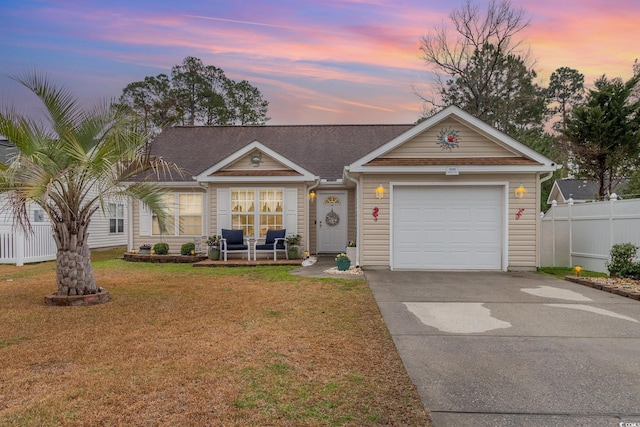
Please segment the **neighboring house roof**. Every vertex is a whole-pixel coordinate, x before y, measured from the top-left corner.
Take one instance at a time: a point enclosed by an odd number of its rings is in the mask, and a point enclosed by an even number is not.
[[[595,180],[566,178],[555,181],[551,191],[547,200],[547,204],[551,204],[555,199],[559,203],[568,203],[569,199],[573,199],[574,203],[580,203],[590,201],[595,201],[599,200],[599,185]],[[622,187],[627,184],[628,180],[621,180],[613,187],[615,193]]]
[[[175,163],[186,172],[182,178],[173,176],[175,180],[192,181],[192,177],[200,174],[237,153],[247,146],[256,142],[298,165],[321,179],[334,180],[342,178],[344,167],[414,127],[414,125],[329,125],[241,126],[177,126],[164,129],[151,145],[151,154]]]
[[[10,142],[7,139],[0,137],[0,163],[7,165],[9,164],[12,157],[16,155],[18,151],[16,147]]]

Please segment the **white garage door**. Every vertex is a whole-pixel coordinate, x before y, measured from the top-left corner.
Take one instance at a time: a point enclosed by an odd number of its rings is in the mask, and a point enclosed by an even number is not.
[[[502,251],[504,230],[503,221],[503,187],[493,186],[395,186],[393,193],[393,269],[457,270],[498,270],[502,268]]]

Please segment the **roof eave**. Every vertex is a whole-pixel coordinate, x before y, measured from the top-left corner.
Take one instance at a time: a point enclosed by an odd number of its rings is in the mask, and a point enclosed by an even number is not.
[[[463,165],[459,166],[453,165],[421,166],[357,166],[351,165],[347,170],[353,173],[397,173],[401,174],[412,173],[445,173],[450,167],[455,167],[460,174],[465,173],[517,173],[522,172],[526,173],[547,172],[552,172],[556,170],[556,165],[506,165],[502,166],[498,165],[487,166],[475,165]]]
[[[200,183],[227,183],[231,182],[250,183],[263,183],[265,182],[272,183],[276,182],[281,183],[298,183],[315,181],[318,177],[308,174],[297,176],[253,176],[249,177],[237,176],[226,176],[222,177],[218,176],[209,176],[201,177],[203,176],[193,177]]]

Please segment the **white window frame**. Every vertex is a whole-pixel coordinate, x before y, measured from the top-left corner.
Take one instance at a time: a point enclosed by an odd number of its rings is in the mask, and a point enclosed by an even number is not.
[[[239,212],[233,210],[233,193],[239,191],[252,191],[254,196],[253,202],[252,203],[254,207],[253,213],[254,219],[253,226],[254,232],[254,236],[247,235],[244,237],[255,238],[265,237],[266,234],[261,236],[261,216],[265,215],[272,216],[281,216],[281,228],[286,228],[285,202],[286,196],[285,188],[281,187],[234,187],[230,189],[229,197],[230,201],[230,221],[233,225],[233,216],[239,214]],[[262,211],[260,205],[267,202],[260,199],[260,193],[264,191],[280,192],[281,196],[281,200],[279,202],[279,210],[275,210],[266,212]]]
[[[167,207],[169,212],[174,218],[173,229],[173,233],[169,234],[165,233],[156,233],[156,226],[154,225],[157,220],[154,212],[151,217],[151,236],[157,236],[164,235],[162,236],[191,237],[201,237],[204,229],[205,223],[204,207],[205,199],[204,193],[184,192],[172,192],[165,195],[173,197],[173,204]],[[181,234],[180,231],[180,195],[199,196],[200,198],[200,233],[190,234]],[[196,216],[194,215],[182,215],[185,216]]]
[[[109,234],[123,234],[125,226],[124,227],[125,217],[125,207],[123,203],[108,203],[108,207],[109,219],[108,223],[109,225]],[[115,231],[112,231],[111,222],[115,220]]]

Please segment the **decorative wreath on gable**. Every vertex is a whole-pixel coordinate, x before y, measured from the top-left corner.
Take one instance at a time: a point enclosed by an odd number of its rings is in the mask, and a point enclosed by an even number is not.
[[[459,148],[459,144],[460,140],[459,132],[450,127],[445,129],[441,129],[437,137],[438,140],[437,143],[441,148],[443,150],[448,150],[450,151],[454,148]]]
[[[334,226],[338,224],[339,222],[339,216],[332,210],[326,215],[325,220],[326,224],[330,226]]]

